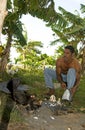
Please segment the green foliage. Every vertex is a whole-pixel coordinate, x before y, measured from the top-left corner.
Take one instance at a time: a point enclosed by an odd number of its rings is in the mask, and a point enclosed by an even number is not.
[[[21,44],[23,46],[27,44],[26,40],[23,35],[22,32],[21,22],[18,22],[16,25],[14,22],[10,24],[14,27],[13,30],[13,34],[15,37],[16,39],[17,37],[17,42]]]
[[[41,54],[40,48],[43,46],[41,42],[35,41],[33,42],[27,42],[29,43],[25,46],[24,47],[20,46],[17,47],[17,51],[21,53],[20,54],[19,58],[16,59],[16,63],[22,64],[24,67],[25,68],[33,67],[37,68],[41,68],[46,64],[54,65],[55,64],[54,60],[55,61],[54,57],[51,56],[47,56],[47,54]]]
[[[20,1],[20,0],[15,1],[17,0],[14,0],[13,3],[15,11],[16,9],[21,18],[22,14],[27,14],[28,13],[28,9],[29,5],[28,7],[28,2],[24,0]]]
[[[10,122],[23,122],[24,121],[22,115],[21,114],[15,105],[15,104],[12,99],[11,100],[9,95],[4,93],[0,91],[0,99],[1,103],[0,110],[0,120],[1,120],[5,123],[7,123],[10,119]]]
[[[79,17],[79,16],[65,10],[64,8],[60,7],[59,8],[59,9],[61,12],[64,18],[69,22],[69,21],[74,24],[77,25],[75,24],[80,25],[81,25],[83,21],[82,22],[82,18]],[[68,25],[69,27],[69,24]]]
[[[59,46],[56,51],[56,52],[58,55],[59,58],[62,54],[63,56],[64,50],[64,46]]]
[[[74,105],[79,107],[79,108],[83,107],[81,108],[85,107],[85,93],[84,95],[85,89],[85,79],[84,81],[85,77],[82,77],[80,83],[79,88],[75,95],[74,100]]]
[[[12,4],[11,0],[7,0],[7,8],[10,9],[12,8]]]
[[[17,122],[15,123],[19,122],[17,123],[21,122],[24,122],[26,120],[24,120],[22,115],[18,109],[17,110],[17,106],[14,106],[14,107],[11,114],[10,121],[11,122]],[[7,113],[8,113],[8,112],[7,111]]]
[[[81,4],[81,8],[80,9],[82,13],[85,13],[85,5]]]
[[[64,33],[54,28],[53,30],[57,35],[57,36],[61,38],[57,40],[59,41],[56,40],[55,42],[56,42],[68,43],[68,39],[67,35],[66,37]],[[51,44],[52,46],[52,43]]]
[[[12,13],[10,11],[6,18],[4,22],[3,33],[3,34],[7,34],[7,32],[11,34],[15,39],[16,37],[16,41],[22,45],[22,46],[25,45],[26,45],[26,40],[23,35],[23,30],[21,21],[17,20],[19,19],[19,17],[17,13]]]
[[[0,82],[6,81],[10,79],[11,78],[11,74],[10,76],[6,71],[2,73],[0,73]]]

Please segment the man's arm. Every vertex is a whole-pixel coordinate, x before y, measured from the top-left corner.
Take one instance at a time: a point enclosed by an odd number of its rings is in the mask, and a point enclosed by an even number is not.
[[[57,59],[56,65],[56,69],[57,79],[60,83],[62,88],[66,88],[66,84],[64,83],[61,75],[62,71],[61,68],[61,62],[58,60]]]
[[[57,60],[56,65],[56,69],[57,79],[60,83],[64,82],[62,81],[61,72],[61,65],[59,60]]]

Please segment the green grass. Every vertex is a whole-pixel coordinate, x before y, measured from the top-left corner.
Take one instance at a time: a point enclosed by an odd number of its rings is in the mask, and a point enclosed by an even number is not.
[[[0,119],[1,121],[6,123],[10,121],[9,120],[12,122],[19,122],[23,121],[23,117],[22,116],[18,110],[17,108],[16,110],[16,106],[12,99],[10,98],[9,94],[6,94],[2,92],[0,92],[0,98],[1,102],[0,109]]]
[[[79,107],[82,108],[80,107],[84,107],[85,109],[85,77],[82,77],[80,83],[79,87],[75,95],[74,100],[74,104]]]

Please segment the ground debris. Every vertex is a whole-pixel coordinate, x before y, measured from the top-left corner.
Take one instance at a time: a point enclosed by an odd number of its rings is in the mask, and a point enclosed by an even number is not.
[[[59,101],[53,102],[49,100],[45,101],[44,103],[48,108],[49,109],[51,110],[54,115],[65,115],[71,113],[75,113],[76,112],[75,109],[73,109],[69,104],[69,106],[64,104],[60,102],[60,99],[57,100]]]

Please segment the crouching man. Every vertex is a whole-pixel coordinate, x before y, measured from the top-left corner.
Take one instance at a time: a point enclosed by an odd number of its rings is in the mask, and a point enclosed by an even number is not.
[[[75,51],[73,47],[74,46],[69,45],[65,47],[63,56],[61,58],[57,59],[56,64],[56,70],[51,69],[49,68],[45,68],[44,71],[45,82],[47,87],[49,88],[49,92],[47,93],[49,96],[53,94],[54,94],[55,90],[54,92],[54,87],[53,80],[58,80],[60,83],[62,88],[65,89],[69,89],[70,92],[72,96],[74,95],[78,87],[80,82],[81,70],[81,66],[77,59],[74,56]]]

